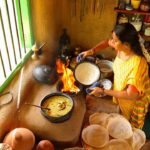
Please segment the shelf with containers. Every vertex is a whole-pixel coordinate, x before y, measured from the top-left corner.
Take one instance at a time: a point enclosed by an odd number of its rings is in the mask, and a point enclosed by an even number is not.
[[[150,52],[150,7],[146,7],[145,11],[141,6],[143,1],[145,5],[146,0],[141,1],[140,5],[135,9],[134,8],[131,3],[131,1],[128,1],[128,4],[126,4],[125,0],[124,0],[124,4],[123,6],[121,3],[121,5],[118,3],[118,7],[114,8],[114,10],[117,14],[117,17],[116,24],[120,23],[129,22],[134,25],[134,26],[144,40],[145,41],[144,44],[147,50]],[[118,2],[123,2],[123,0],[121,1]],[[149,0],[149,2],[150,4],[150,0]]]
[[[136,10],[130,10],[132,11],[124,10],[123,10],[115,8],[115,10],[118,14],[117,17],[117,21],[116,23],[130,22],[130,23],[134,25],[134,26],[144,39],[144,40],[149,41],[150,41],[150,12],[144,12]]]

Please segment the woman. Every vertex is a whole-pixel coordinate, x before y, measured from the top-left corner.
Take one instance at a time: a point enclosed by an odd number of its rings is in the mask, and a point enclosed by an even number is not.
[[[113,31],[112,35],[112,39],[103,41],[93,48],[87,51],[81,53],[85,57],[93,54],[108,46],[112,47],[116,50],[117,54],[113,64],[114,76],[114,85],[113,90],[109,90],[103,89],[98,87],[92,88],[92,92],[90,94],[97,96],[104,93],[108,95],[113,96],[113,102],[118,104],[120,108],[122,115],[124,115],[130,122],[132,126],[138,128],[142,128],[144,124],[144,122],[145,116],[148,110],[148,107],[150,99],[150,83],[148,73],[148,65],[146,60],[143,54],[139,40],[138,32],[136,30],[130,23],[124,23],[116,26]]]

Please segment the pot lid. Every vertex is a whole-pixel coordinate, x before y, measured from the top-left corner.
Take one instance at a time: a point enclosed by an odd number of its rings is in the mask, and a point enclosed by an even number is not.
[[[51,67],[47,65],[39,65],[35,67],[33,71],[33,74],[34,78],[40,82],[50,84],[55,82],[58,78],[57,74],[56,69]]]

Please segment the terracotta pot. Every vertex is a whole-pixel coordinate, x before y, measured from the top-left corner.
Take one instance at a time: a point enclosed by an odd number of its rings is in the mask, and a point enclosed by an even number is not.
[[[48,140],[44,140],[40,141],[36,147],[36,150],[54,150],[54,147],[52,143]]]
[[[10,145],[11,146],[13,150],[32,150],[33,146],[34,148],[35,141],[35,137],[33,133],[28,129],[24,128],[17,128],[13,130],[8,133],[5,137],[3,143],[6,143]]]

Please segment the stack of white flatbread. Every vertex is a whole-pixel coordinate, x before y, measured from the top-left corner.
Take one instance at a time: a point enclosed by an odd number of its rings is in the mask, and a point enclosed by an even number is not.
[[[109,114],[105,113],[93,113],[89,118],[89,123],[90,125],[83,129],[82,134],[82,139],[85,147],[88,147],[88,150],[90,149],[91,150],[140,150],[143,145],[144,145],[146,141],[146,137],[144,132],[140,129],[132,128],[131,125],[128,120],[121,115],[120,114],[112,113]]]

